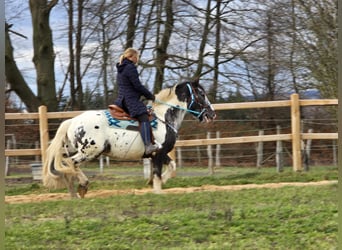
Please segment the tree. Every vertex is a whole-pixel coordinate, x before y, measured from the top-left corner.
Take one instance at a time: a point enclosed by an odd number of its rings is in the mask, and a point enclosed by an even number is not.
[[[58,0],[53,0],[49,1],[45,0],[30,0],[30,8],[32,16],[33,34],[33,45],[34,53],[33,60],[36,70],[37,79],[38,97],[41,101],[42,104],[46,105],[49,111],[57,111],[57,100],[55,82],[54,64],[55,56],[53,46],[53,42],[52,33],[51,29],[49,25],[49,19],[50,13],[52,8],[57,4]]]
[[[154,92],[159,92],[162,88],[164,80],[164,72],[166,63],[168,56],[167,50],[170,42],[171,36],[173,29],[174,20],[173,15],[173,0],[165,0],[165,9],[166,19],[162,21],[161,13],[162,12],[158,13],[158,26],[157,30],[159,31],[157,34],[156,50],[156,54],[155,63],[156,71],[154,85]],[[164,1],[160,1],[161,7]],[[160,26],[164,23],[164,29]],[[161,36],[160,43],[159,40],[159,36]],[[163,30],[163,32],[160,31]]]
[[[127,30],[126,34],[127,33],[125,49],[132,47],[133,47],[134,37],[135,39],[136,25],[136,20],[139,1],[135,0],[131,0],[129,4],[128,13]]]
[[[13,25],[9,25],[6,21],[5,26],[5,70],[6,80],[10,85],[10,89],[6,92],[14,91],[20,98],[25,104],[28,111],[31,112],[37,112],[39,107],[41,103],[30,88],[25,80],[18,67],[13,56],[13,49],[11,41],[9,34],[11,31],[10,29]]]
[[[311,78],[316,80],[312,82],[311,87],[319,89],[322,96],[328,98],[337,98],[337,81],[337,67],[338,63],[337,50],[337,0],[329,1],[310,0],[306,1],[300,0],[298,2],[297,8],[301,15],[299,15],[300,26],[298,39],[304,59],[303,63],[305,67],[309,69]]]
[[[13,54],[13,48],[9,34],[10,32],[11,25],[6,23],[5,37],[6,43],[6,54],[5,59],[6,71],[6,79],[10,86],[10,91],[13,90],[25,104],[29,112],[37,112],[39,105],[46,105],[49,111],[57,111],[57,100],[55,87],[54,64],[54,59],[55,59],[53,47],[52,34],[49,24],[49,17],[51,9],[57,4],[57,0],[53,0],[49,2],[45,0],[38,0],[36,1],[30,0],[30,8],[32,20],[33,32],[33,49],[34,53],[33,60],[36,71],[37,95],[35,95],[22,75],[15,62]]]
[[[143,84],[153,83],[154,92],[158,92],[163,86],[194,77],[200,77],[202,83],[208,91],[212,101],[226,99],[230,91],[235,92],[238,88],[242,95],[253,95],[255,99],[263,98],[269,100],[277,99],[293,91],[298,93],[310,87],[319,89],[324,97],[334,97],[337,87],[336,54],[337,48],[336,9],[337,1],[301,0],[248,1],[228,0],[209,0],[205,1],[189,0],[115,1],[63,0],[68,12],[69,26],[65,33],[69,35],[69,62],[65,84],[70,84],[71,105],[73,109],[87,109],[87,102],[82,89],[87,85],[87,95],[96,89],[98,93],[103,93],[105,105],[110,102],[111,93],[115,92],[115,65],[120,54],[128,47],[137,47],[142,54],[138,68]],[[41,0],[33,2],[45,2]]]

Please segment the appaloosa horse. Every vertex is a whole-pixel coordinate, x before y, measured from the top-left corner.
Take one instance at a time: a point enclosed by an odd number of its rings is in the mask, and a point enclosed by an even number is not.
[[[138,122],[134,120],[121,119],[113,118],[108,110],[102,110],[98,111],[87,111],[71,119],[66,120],[62,122],[46,152],[45,160],[43,166],[43,181],[44,185],[50,188],[56,188],[67,187],[72,197],[78,197],[74,187],[74,182],[79,181],[78,191],[79,195],[83,198],[87,190],[89,182],[86,176],[79,167],[82,162],[89,161],[103,154],[117,160],[128,160],[140,159],[144,157],[144,145],[138,130]],[[156,193],[161,192],[162,182],[166,182],[176,167],[175,162],[169,158],[168,154],[173,148],[176,142],[177,134],[183,120],[185,114],[188,112],[197,118],[200,122],[204,121],[208,122],[214,120],[216,116],[215,112],[202,87],[197,80],[192,82],[185,82],[177,84],[170,88],[163,89],[156,95],[156,99],[152,106],[154,117],[151,122],[155,142],[161,145],[160,150],[150,156],[153,169],[153,188]],[[168,167],[162,176],[162,165],[167,163]]]

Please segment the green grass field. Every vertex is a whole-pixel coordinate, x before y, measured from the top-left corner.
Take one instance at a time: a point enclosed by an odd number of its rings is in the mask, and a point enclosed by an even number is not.
[[[70,200],[20,204],[6,204],[5,239],[5,249],[299,249],[337,249],[337,184],[322,186],[298,187],[286,187],[274,189],[254,189],[225,192],[199,192],[186,194],[144,195],[120,195],[107,198],[95,198],[79,200]],[[252,169],[226,168],[218,169],[214,176],[206,176],[204,168],[198,168],[198,174],[194,176],[193,171],[179,169],[177,177],[169,181],[165,188],[196,186],[213,184],[218,185],[278,182],[332,180],[337,180],[337,168],[321,167],[304,173],[294,173],[289,170],[279,174],[272,169]],[[104,173],[101,178],[92,178],[91,189],[105,189],[146,188],[145,181],[141,176],[132,176],[125,170],[119,168],[115,174],[109,171]],[[6,195],[11,195],[48,192],[38,183],[6,186]]]

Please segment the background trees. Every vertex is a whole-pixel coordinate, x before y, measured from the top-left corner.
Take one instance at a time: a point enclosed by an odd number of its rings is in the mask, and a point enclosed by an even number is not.
[[[21,41],[11,42],[14,34],[8,31],[17,28],[13,12],[8,11],[15,1],[6,0],[6,77],[9,84],[7,91],[14,91],[19,97],[29,111],[34,111],[42,103],[48,105],[49,110],[103,108],[115,98],[116,74],[115,65],[119,56],[125,48],[133,46],[139,49],[142,55],[139,69],[143,83],[151,90],[155,92],[166,86],[194,77],[200,77],[202,83],[208,90],[213,102],[226,100],[235,92],[243,96],[249,96],[256,100],[273,100],[288,96],[290,92],[299,92],[312,88],[318,89],[323,97],[334,98],[337,92],[337,25],[336,21],[337,0],[280,0],[270,1],[205,0],[201,1],[189,0],[176,0],[148,1],[144,0],[116,1],[60,0],[48,0],[31,1],[30,13],[32,17],[33,39],[34,60],[37,90],[31,89],[15,63],[15,52]],[[57,14],[61,21],[59,25],[54,23],[49,31],[49,21]],[[53,45],[59,44],[58,61],[56,59]],[[18,9],[15,14],[22,17],[25,13],[25,9]],[[45,16],[37,10],[45,5]]]

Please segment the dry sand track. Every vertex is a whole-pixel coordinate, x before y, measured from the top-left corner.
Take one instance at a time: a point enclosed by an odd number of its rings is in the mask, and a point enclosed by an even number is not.
[[[255,184],[233,185],[222,186],[210,185],[206,185],[199,187],[175,188],[164,189],[162,194],[173,194],[188,193],[206,191],[233,191],[245,189],[262,188],[278,188],[288,186],[313,186],[334,184],[338,181],[320,181],[318,182],[287,182],[277,183]],[[47,201],[66,200],[70,199],[68,193],[46,193],[42,194],[33,194],[23,195],[9,196],[5,196],[5,203],[11,204],[18,203],[23,203],[38,202]],[[148,193],[153,193],[153,190],[149,188],[150,189],[136,189],[114,190],[97,190],[89,191],[84,199],[107,197],[115,195],[119,195],[130,194],[140,195]]]

